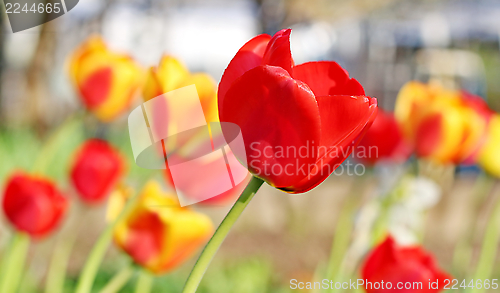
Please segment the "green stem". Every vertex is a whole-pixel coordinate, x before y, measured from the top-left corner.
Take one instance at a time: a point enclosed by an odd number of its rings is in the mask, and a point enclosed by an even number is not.
[[[101,293],[115,293],[119,291],[129,280],[133,275],[134,273],[134,267],[131,265],[126,265],[112,278],[100,292]]]
[[[136,286],[135,293],[147,293],[151,292],[152,287],[154,279],[152,275],[148,272],[145,270],[141,270],[140,274],[138,278]]]
[[[30,242],[30,239],[28,235],[23,233],[17,232],[13,237],[11,241],[6,255],[7,255],[5,262],[2,265],[2,271],[0,283],[0,292],[5,293],[15,293],[18,289],[23,272],[26,259]]]
[[[351,199],[353,198],[348,198],[346,203],[341,211],[335,230],[335,235],[333,239],[332,244],[326,275],[327,279],[336,281],[340,279],[340,268],[346,252],[348,248],[351,238],[353,227],[353,222],[351,218],[353,214],[354,210],[357,205],[357,200]]]
[[[481,252],[479,258],[478,265],[477,265],[473,280],[482,279],[482,280],[487,279],[491,277],[495,263],[497,252],[498,245],[500,241],[500,198],[498,198],[492,211],[491,216],[488,222],[484,236],[482,244]],[[480,293],[485,291],[484,286],[481,290],[476,288],[472,290],[475,293]]]
[[[84,266],[81,274],[77,284],[75,293],[88,293],[91,291],[94,281],[96,275],[109,245],[112,240],[114,230],[118,223],[122,220],[125,215],[129,213],[132,208],[134,203],[138,197],[138,195],[136,195],[129,200],[116,219],[110,224],[106,228],[100,236],[91,251]]]
[[[64,283],[66,276],[66,271],[71,253],[82,227],[86,221],[85,221],[88,217],[88,211],[83,214],[79,208],[76,212],[78,216],[77,217],[81,222],[76,225],[70,225],[59,233],[52,256],[48,271],[46,284],[45,285],[45,293],[62,293],[64,290]]]
[[[264,181],[256,177],[253,177],[234,205],[221,223],[199,257],[188,278],[182,293],[195,293],[212,259],[229,232],[231,228],[249,203]]]

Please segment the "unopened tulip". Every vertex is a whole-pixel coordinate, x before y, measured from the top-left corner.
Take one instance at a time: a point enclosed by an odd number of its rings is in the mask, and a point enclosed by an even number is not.
[[[106,45],[100,37],[91,37],[74,51],[69,61],[70,72],[70,76],[86,108],[102,121],[108,122],[114,119],[128,109],[131,102],[142,83],[143,70],[128,56],[114,52],[108,49]]]
[[[333,61],[311,62],[295,65],[290,50],[290,39],[291,29],[278,31],[273,37],[265,34],[253,38],[240,48],[226,69],[219,85],[218,96],[219,117],[221,122],[230,122],[238,125],[241,129],[246,151],[246,158],[241,154],[236,154],[239,160],[248,162],[249,171],[255,176],[284,191],[292,193],[299,193],[308,191],[320,184],[351,154],[353,149],[375,118],[377,107],[376,99],[367,97],[362,86],[356,80],[349,77],[348,72]]]
[[[71,168],[71,182],[82,200],[87,203],[97,203],[105,199],[115,187],[123,172],[124,168],[124,162],[119,152],[105,141],[98,139],[90,139],[84,143],[76,153],[73,164]]]
[[[213,234],[213,226],[209,217],[201,213],[180,206],[175,195],[163,191],[157,182],[149,181],[141,192],[132,210],[123,220],[119,222],[114,232],[115,243],[137,263],[155,274],[161,274],[174,270],[195,254]],[[110,198],[108,212],[109,218],[113,219],[123,207],[128,198],[128,194],[118,189]]]
[[[45,236],[55,230],[60,223],[67,210],[68,204],[67,199],[63,196],[54,183],[47,179],[22,173],[16,173],[7,182],[4,193],[3,204],[3,209],[6,216],[10,223],[18,230],[29,234],[35,237]]]
[[[414,293],[421,292],[425,293],[440,292],[446,284],[450,282],[451,277],[439,268],[433,256],[424,250],[421,246],[407,247],[399,247],[390,236],[385,241],[380,244],[370,253],[365,262],[362,269],[362,276],[366,292],[370,293],[393,292],[399,292]],[[429,283],[437,281],[436,287]],[[383,280],[384,288],[380,287]]]

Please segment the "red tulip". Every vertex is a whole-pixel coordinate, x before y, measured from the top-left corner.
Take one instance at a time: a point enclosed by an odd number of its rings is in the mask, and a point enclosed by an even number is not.
[[[379,109],[376,117],[373,123],[359,144],[358,149],[363,148],[362,150],[357,152],[358,156],[355,158],[366,164],[372,165],[380,160],[384,160],[397,163],[403,162],[408,158],[411,153],[411,148],[403,138],[402,132],[395,118],[393,113],[382,111],[384,110]]]
[[[91,204],[101,202],[115,187],[119,179],[123,172],[124,166],[123,160],[120,154],[111,146],[105,141],[97,139],[92,139],[85,142],[76,154],[74,162],[71,169],[71,180],[75,188],[78,192],[82,200]]]
[[[375,117],[377,106],[376,99],[366,97],[362,86],[355,79],[349,78],[348,73],[336,63],[329,61],[305,63],[295,66],[290,51],[290,37],[291,29],[278,31],[273,37],[263,34],[252,39],[239,50],[226,69],[219,85],[218,98],[219,117],[221,122],[231,122],[240,126],[245,144],[246,157],[233,150],[239,159],[248,162],[250,172],[275,187],[291,193],[305,192],[317,186],[329,176],[351,153],[354,145],[370,125]]]
[[[428,293],[441,291],[451,278],[448,274],[439,269],[432,255],[431,255],[418,246],[412,247],[398,247],[394,240],[390,236],[371,252],[363,266],[362,273],[365,288],[368,293],[389,292],[405,292],[409,293],[416,292]],[[430,282],[437,282],[437,287],[430,287],[440,289],[429,289]],[[385,286],[384,289],[374,283],[380,283],[384,281]],[[412,288],[404,288],[405,284],[411,284]],[[418,288],[413,285],[417,284]],[[390,290],[389,286],[393,287]],[[379,289],[374,288],[379,287]]]
[[[56,187],[55,184],[47,179],[20,173],[12,176],[8,181],[4,192],[3,205],[4,212],[7,218],[16,229],[27,233],[36,237],[44,236],[53,231],[59,224],[67,209],[68,204],[67,200]]]

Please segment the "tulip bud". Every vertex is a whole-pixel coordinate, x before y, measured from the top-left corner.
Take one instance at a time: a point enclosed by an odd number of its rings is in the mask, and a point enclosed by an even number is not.
[[[120,177],[123,173],[124,167],[123,157],[110,145],[105,141],[97,139],[90,139],[83,144],[76,154],[71,170],[71,182],[83,201],[90,204],[102,201],[115,187]]]
[[[7,218],[16,229],[20,231],[25,232],[35,237],[45,236],[54,230],[59,224],[67,209],[68,204],[67,200],[56,187],[55,184],[47,179],[20,173],[16,173],[8,181],[4,192],[3,205],[4,212]]]

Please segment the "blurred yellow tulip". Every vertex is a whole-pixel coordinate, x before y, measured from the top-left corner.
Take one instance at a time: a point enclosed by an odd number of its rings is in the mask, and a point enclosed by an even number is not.
[[[209,217],[185,207],[180,207],[176,197],[172,194],[162,191],[158,182],[150,181],[145,185],[131,211],[125,218],[118,223],[114,231],[115,243],[124,251],[138,264],[156,274],[161,274],[174,270],[193,255],[213,234],[213,225]],[[108,219],[112,220],[119,214],[128,198],[130,193],[125,190],[118,190],[110,196],[108,208]]]
[[[197,90],[204,114],[207,122],[218,122],[217,97],[217,85],[211,76],[205,73],[190,73],[188,69],[177,59],[171,56],[163,56],[158,67],[151,67],[148,71],[145,84],[143,88],[143,97],[145,101],[149,100],[162,94],[183,87],[194,84]]]
[[[497,114],[492,116],[487,129],[487,136],[484,143],[482,147],[479,151],[478,158],[478,162],[481,167],[486,171],[491,174],[497,177],[500,177],[500,152],[499,154],[500,146],[500,115]]]
[[[143,78],[143,70],[139,67],[137,63],[128,56],[116,53],[109,50],[101,38],[97,36],[93,36],[88,39],[75,50],[70,57],[69,62],[69,74],[85,106],[90,111],[103,122],[108,122],[114,119],[128,108],[133,98],[141,86]]]
[[[474,162],[479,148],[484,138],[487,121],[487,117],[480,108],[484,102],[479,98],[463,92],[447,89],[435,84],[428,84],[412,81],[403,86],[398,95],[395,110],[395,115],[404,132],[405,137],[413,144],[417,156],[445,164],[450,163]]]

